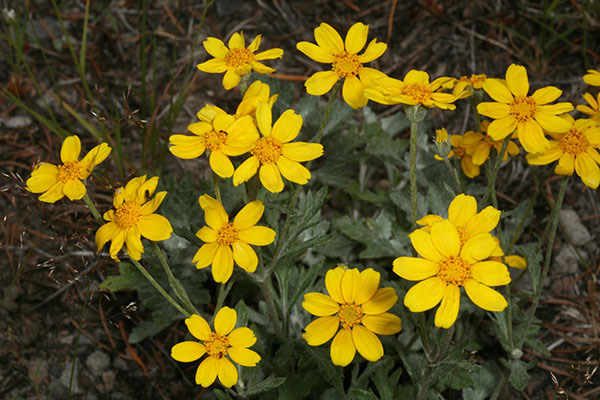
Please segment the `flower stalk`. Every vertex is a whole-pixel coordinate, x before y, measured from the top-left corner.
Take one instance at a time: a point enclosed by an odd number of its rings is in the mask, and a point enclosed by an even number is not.
[[[418,218],[418,201],[416,161],[417,155],[417,140],[420,123],[423,121],[428,111],[419,104],[411,106],[405,106],[405,113],[411,124],[410,145],[410,181],[412,218],[411,219],[411,229],[415,229],[417,225],[416,222]]]

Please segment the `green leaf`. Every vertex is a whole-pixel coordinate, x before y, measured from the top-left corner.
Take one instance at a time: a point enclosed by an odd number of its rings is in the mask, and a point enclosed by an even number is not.
[[[528,337],[527,339],[526,337],[525,343],[528,347],[535,351],[539,354],[546,356],[551,356],[551,354],[547,347],[541,341],[536,338],[532,337]]]
[[[379,400],[379,398],[369,390],[357,389],[353,389],[350,393],[352,399],[359,400]]]
[[[542,256],[541,252],[535,252],[536,245],[532,243],[527,244],[519,246],[518,249],[524,256],[527,260],[527,268],[533,289],[537,288],[540,282],[541,270],[540,265],[542,260]]]
[[[105,281],[99,287],[113,291],[128,290],[135,290],[141,282],[145,282],[145,279],[135,266],[125,262],[119,262],[119,275],[108,276]]]
[[[479,371],[472,375],[474,379],[473,386],[462,390],[463,400],[485,400],[492,394],[501,378],[502,373],[499,367],[492,359],[484,363]]]
[[[366,225],[361,222],[346,216],[340,217],[334,221],[335,228],[352,239],[366,246],[366,249],[359,254],[359,258],[371,258],[396,257],[405,251],[405,244],[408,240],[402,241],[395,238],[391,238],[391,231],[392,223],[389,216],[381,212],[374,220],[367,220]]]
[[[521,391],[525,388],[528,382],[529,378],[527,370],[533,368],[535,361],[526,364],[522,361],[513,359],[507,362],[505,359],[500,359],[501,363],[510,370],[509,381],[516,390]]]
[[[316,364],[322,378],[338,391],[343,392],[343,368],[333,365],[329,354],[329,350],[327,349],[315,347],[311,347],[304,343],[305,350]]]
[[[276,388],[282,385],[287,379],[283,377],[275,377],[273,374],[262,381],[258,383],[248,387],[246,391],[246,396],[253,396]]]
[[[218,400],[233,400],[229,394],[219,389],[214,389],[214,391],[213,391]]]
[[[143,321],[138,325],[133,328],[131,333],[128,338],[129,343],[134,344],[138,343],[145,339],[149,337],[155,336],[168,326],[159,326],[153,321]]]

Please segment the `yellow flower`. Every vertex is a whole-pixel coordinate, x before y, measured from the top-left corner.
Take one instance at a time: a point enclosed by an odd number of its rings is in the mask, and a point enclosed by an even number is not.
[[[544,135],[544,130],[551,132],[566,132],[569,128],[569,124],[557,115],[573,110],[572,104],[567,102],[550,105],[549,103],[556,100],[562,93],[560,89],[550,86],[536,90],[531,96],[527,96],[529,89],[529,83],[525,67],[513,64],[507,68],[505,83],[497,79],[487,79],[482,87],[495,102],[482,102],[476,107],[479,113],[494,119],[488,129],[488,134],[495,140],[501,140],[517,130],[519,139],[525,150],[529,153],[536,153],[545,151],[550,144]]]
[[[502,141],[497,141],[487,134],[486,133],[489,125],[489,121],[482,121],[480,125],[480,132],[471,131],[465,132],[462,142],[468,149],[468,153],[471,155],[473,164],[480,167],[488,158],[492,147],[495,148],[498,154],[500,153],[503,143]],[[513,156],[518,155],[520,151],[517,145],[513,141],[509,141],[502,161],[507,161],[509,156]]]
[[[362,54],[358,54],[364,47],[367,41],[368,33],[368,25],[358,22],[351,26],[344,41],[335,29],[325,22],[313,30],[317,45],[305,41],[297,43],[297,49],[315,61],[322,63],[332,63],[332,70],[314,73],[305,83],[306,89],[309,94],[318,96],[328,93],[339,79],[344,79],[342,94],[345,102],[355,109],[365,106],[368,101],[363,92],[366,85],[373,79],[385,77],[384,73],[372,68],[364,67],[363,64],[370,62],[380,57],[388,49],[386,44],[373,39]]]
[[[527,267],[527,262],[525,258],[521,256],[517,255],[508,255],[503,257],[506,264],[510,267],[515,268],[522,270],[526,269]],[[491,256],[488,260],[501,262],[502,261],[502,257]]]
[[[189,125],[188,128],[195,136],[176,134],[169,137],[170,144],[169,151],[177,157],[184,159],[192,159],[198,157],[204,153],[206,149],[210,150],[209,162],[212,170],[218,175],[223,178],[231,177],[234,172],[234,167],[229,157],[243,154],[251,150],[259,136],[255,126],[250,116],[243,116],[238,119],[228,114],[217,111],[211,122],[200,121]]]
[[[264,75],[275,71],[274,69],[266,66],[258,61],[281,58],[284,50],[277,48],[255,54],[260,45],[262,35],[258,35],[246,49],[245,42],[242,31],[239,33],[235,32],[229,40],[228,44],[229,48],[219,39],[212,37],[208,37],[203,43],[206,50],[214,58],[197,65],[198,69],[204,72],[211,73],[220,73],[225,72],[222,83],[226,90],[230,90],[239,84],[242,76],[247,74],[253,70]]]
[[[449,153],[447,157],[451,158],[455,156],[461,159],[461,168],[466,176],[472,179],[480,175],[480,166],[474,164],[470,150],[470,148],[465,142],[465,136],[461,135],[450,135],[450,142],[453,148]],[[439,160],[444,159],[437,154],[433,157]]]
[[[302,336],[310,346],[319,346],[333,338],[330,349],[331,359],[334,365],[346,366],[354,359],[356,350],[366,359],[373,362],[379,360],[384,354],[383,346],[376,334],[383,335],[392,335],[398,333],[401,329],[401,319],[397,316],[387,312],[397,302],[398,298],[394,288],[389,287],[378,289],[381,274],[369,268],[359,272],[357,268],[349,269],[343,265],[327,272],[325,278],[325,285],[329,295],[313,292],[304,295],[303,308],[310,313],[319,317],[307,326]]]
[[[38,199],[45,202],[53,203],[66,196],[71,200],[77,200],[82,198],[86,193],[86,188],[82,181],[90,175],[94,167],[103,161],[111,153],[111,148],[105,143],[96,146],[81,160],[78,159],[81,151],[81,144],[80,139],[74,135],[66,138],[62,145],[60,156],[63,164],[57,166],[49,163],[41,163],[36,166],[32,172],[31,176],[26,183],[26,188],[33,193],[43,193]]]
[[[96,233],[95,241],[99,252],[107,242],[111,241],[109,252],[111,257],[118,261],[117,254],[126,243],[128,255],[133,259],[139,260],[144,250],[141,240],[142,236],[152,241],[161,241],[170,238],[173,230],[168,220],[163,216],[154,213],[163,201],[167,191],[158,192],[154,198],[150,199],[158,184],[158,177],[154,177],[146,181],[146,175],[131,179],[125,187],[118,188],[115,192],[113,203],[115,210],[109,210],[102,216],[108,222],[100,227]]]
[[[600,144],[600,128],[591,119],[581,119],[575,120],[567,114],[564,119],[570,123],[570,128],[566,133],[556,134],[551,134],[554,140],[550,141],[549,147],[545,152],[534,154],[528,154],[526,157],[528,162],[533,165],[545,165],[559,160],[555,168],[555,173],[561,175],[572,175],[574,170],[586,186],[596,190],[600,183],[600,155],[596,149]]]
[[[207,321],[199,315],[195,314],[185,320],[189,332],[197,339],[203,342],[191,341],[184,341],[173,346],[171,350],[172,359],[182,362],[195,362],[205,355],[208,355],[198,366],[195,377],[196,384],[206,387],[210,386],[217,377],[222,385],[229,388],[235,385],[238,381],[238,375],[237,368],[230,360],[240,365],[253,368],[261,359],[260,355],[248,348],[256,343],[255,333],[247,327],[234,328],[237,321],[237,313],[233,308],[223,307],[217,312],[214,322],[215,332],[212,331]]]
[[[455,107],[452,103],[462,97],[464,92],[458,91],[452,94],[441,92],[447,88],[441,86],[450,81],[452,78],[442,77],[437,79],[430,83],[428,74],[424,71],[412,70],[405,75],[404,81],[388,77],[372,80],[365,90],[365,96],[369,99],[379,103],[389,105],[402,103],[408,105],[422,105],[429,108],[434,107],[453,110]]]
[[[442,302],[436,313],[434,322],[437,327],[448,328],[456,321],[460,305],[460,287],[464,287],[467,295],[477,306],[489,311],[502,311],[508,304],[501,294],[489,287],[508,284],[511,280],[507,267],[499,261],[483,261],[490,257],[498,247],[492,235],[486,232],[487,226],[480,227],[473,223],[472,228],[482,232],[472,236],[462,244],[461,235],[455,224],[448,220],[441,220],[431,224],[430,234],[419,228],[409,235],[414,248],[422,258],[412,257],[399,257],[393,261],[393,271],[402,278],[413,281],[420,281],[405,294],[404,305],[414,312],[422,312],[430,309]]]
[[[283,191],[284,185],[281,175],[290,181],[300,184],[306,184],[311,177],[310,171],[299,163],[319,158],[323,153],[323,146],[317,143],[291,142],[299,133],[302,126],[302,116],[289,109],[284,112],[274,124],[272,124],[272,112],[269,104],[262,102],[257,106],[256,115],[258,127],[263,136],[256,141],[251,151],[252,156],[243,162],[235,171],[233,175],[233,184],[236,186],[248,180],[258,172],[261,183],[268,190],[274,193]]]
[[[205,244],[201,246],[192,260],[200,270],[212,264],[212,275],[215,282],[226,283],[232,275],[234,262],[248,273],[255,272],[259,260],[254,250],[250,245],[263,246],[273,243],[276,233],[270,228],[256,225],[262,216],[264,209],[263,203],[259,200],[253,201],[245,205],[234,218],[233,222],[229,222],[229,218],[223,206],[215,199],[207,195],[199,197],[199,203],[205,213],[206,226],[202,227],[196,234]]]
[[[486,74],[481,74],[477,75],[472,73],[471,77],[463,76],[460,77],[459,82],[464,82],[468,85],[470,86],[474,89],[481,89],[483,88],[483,84],[487,78]]]
[[[596,86],[600,86],[600,71],[592,70],[591,69],[587,71],[588,73],[583,76],[583,81],[589,85]]]
[[[600,92],[598,92],[597,100],[590,94],[586,92],[583,96],[589,105],[590,106],[582,105],[577,105],[576,109],[580,112],[584,114],[589,115],[592,120],[597,124],[595,125],[600,125]]]

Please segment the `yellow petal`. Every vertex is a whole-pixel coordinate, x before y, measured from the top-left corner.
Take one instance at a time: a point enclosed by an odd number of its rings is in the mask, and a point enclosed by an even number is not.
[[[471,218],[476,215],[477,211],[477,203],[475,197],[461,194],[454,198],[450,205],[448,209],[448,219],[458,227],[465,227]]]
[[[341,37],[335,29],[326,23],[321,23],[318,27],[314,29],[315,39],[319,47],[323,48],[324,50],[333,54],[337,54],[341,53],[344,49],[344,44]]]
[[[422,218],[416,221],[416,223],[420,225],[424,225],[430,227],[434,222],[441,221],[443,218],[441,216],[429,214]],[[448,218],[458,226],[458,224],[451,219],[453,218]],[[426,230],[425,232],[431,232]]]
[[[344,42],[346,51],[350,54],[357,54],[365,46],[367,39],[369,27],[360,22],[356,22],[358,23],[353,24],[348,31]]]
[[[283,56],[284,52],[282,49],[277,48],[273,48],[256,54],[255,55],[254,59],[258,61],[262,60],[266,60],[280,58]],[[262,73],[263,72],[257,71],[258,72]]]
[[[390,287],[386,287],[384,288],[378,289],[372,297],[362,305],[362,310],[365,314],[374,315],[380,314],[386,312],[396,304],[398,297],[394,288]]]
[[[212,275],[215,282],[226,283],[232,275],[234,262],[231,248],[228,246],[219,246],[216,251],[212,265]]]
[[[443,220],[438,222],[434,222],[431,227],[431,238],[435,247],[445,258],[454,257],[460,253],[461,247],[460,237],[456,227],[453,223],[448,220]]]
[[[505,261],[508,266],[519,269],[523,270],[527,268],[527,262],[525,258],[521,256],[515,255],[507,255],[509,256],[505,256]]]
[[[291,141],[296,138],[300,131],[303,123],[302,115],[295,113],[293,109],[289,109],[284,111],[278,119],[273,126],[272,132],[272,136],[278,140],[282,143],[286,143]]]
[[[342,95],[344,99],[348,105],[355,109],[363,107],[367,104],[368,100],[364,94],[365,84],[361,82],[359,78],[355,77],[349,77],[344,80],[342,91]]]
[[[360,325],[355,325],[352,329],[352,338],[356,348],[363,357],[369,361],[375,362],[381,358],[384,353],[382,344],[378,337],[368,329]]]
[[[198,250],[193,258],[192,262],[196,264],[196,268],[199,269],[204,268],[212,264],[215,257],[216,252],[220,245],[216,242],[215,242],[205,244]]]
[[[73,135],[66,138],[63,143],[61,147],[60,157],[62,162],[64,163],[76,161],[78,160],[81,149],[81,144],[80,140],[77,136]]]
[[[232,360],[238,364],[244,366],[248,367],[252,367],[256,366],[261,359],[259,354],[249,349],[242,347],[238,347],[232,346],[227,351]]]
[[[384,78],[387,78],[387,75],[386,75],[382,72],[373,68],[366,67],[362,67],[364,68],[361,68],[358,75],[360,80],[363,84],[365,87],[371,83],[371,81]]]
[[[296,48],[307,56],[315,61],[322,63],[334,63],[335,59],[333,54],[318,46],[309,42],[304,41],[297,43]]]
[[[530,120],[518,123],[517,128],[519,140],[527,153],[537,153],[545,151],[549,148],[549,141],[545,138],[544,133],[540,125],[535,121]]]
[[[141,216],[139,221],[137,225],[142,236],[143,236],[150,240],[154,241],[158,241],[165,240],[171,237],[173,230],[170,223],[164,216],[156,214]]]
[[[171,357],[176,360],[182,362],[192,362],[197,360],[202,357],[205,353],[205,346],[201,343],[190,341],[185,341],[174,345],[171,349]]]
[[[100,251],[108,241],[112,239],[120,228],[113,222],[108,222],[100,227],[97,231],[95,237],[95,242],[97,247],[97,251],[100,252]]]
[[[362,63],[367,63],[372,61],[380,57],[385,52],[387,48],[387,44],[382,42],[378,42],[374,38],[368,45],[364,53],[358,56],[358,60]]]
[[[585,185],[593,189],[599,188],[600,180],[600,169],[595,161],[588,154],[584,153],[575,157],[575,170],[577,174],[582,180]]]
[[[453,325],[456,320],[459,311],[460,301],[460,289],[454,284],[449,284],[446,288],[441,304],[436,313],[434,322],[436,327],[448,329]]]
[[[222,73],[228,70],[228,67],[223,58],[213,58],[215,59],[210,59],[204,62],[196,65],[197,69],[203,72],[210,73]]]
[[[221,336],[225,336],[231,332],[235,326],[237,319],[237,312],[233,309],[224,305],[216,314],[214,322],[215,332]]]
[[[238,380],[238,374],[237,369],[233,363],[225,357],[221,357],[217,362],[217,366],[218,370],[217,375],[220,382],[224,387],[230,388],[236,384]]]
[[[127,253],[135,259],[140,259],[141,255],[144,251],[143,245],[142,245],[140,233],[136,226],[132,226],[127,230],[125,238],[125,242],[127,250]]]
[[[503,311],[508,305],[504,297],[496,291],[472,279],[465,282],[464,287],[467,295],[476,306],[489,311]]]
[[[218,176],[224,178],[228,178],[232,176],[234,172],[234,167],[228,156],[219,150],[211,151],[209,159],[211,168]]]
[[[125,231],[121,229],[117,230],[115,235],[111,238],[111,244],[109,250],[110,255],[112,259],[118,260],[117,255],[118,253],[122,248],[124,244],[125,238]]]
[[[237,86],[241,80],[241,76],[237,73],[235,69],[228,69],[225,73],[223,77],[222,83],[224,88],[227,90],[229,90]]]
[[[245,205],[237,214],[234,219],[234,223],[235,227],[239,230],[243,230],[255,225],[259,221],[262,216],[264,211],[264,206],[261,200],[255,200]]]
[[[261,36],[260,34],[255,37],[255,39],[248,45],[247,49],[253,53],[258,50],[259,47],[261,42]]]
[[[330,356],[333,364],[339,366],[347,366],[354,358],[356,351],[355,345],[354,345],[351,330],[341,329],[334,338],[331,345],[330,352]]]
[[[74,179],[68,181],[64,184],[63,193],[72,201],[81,199],[86,193],[86,189],[84,184],[80,180]]]
[[[252,330],[246,327],[241,327],[233,330],[228,336],[229,344],[234,347],[243,348],[249,347],[255,344],[257,340],[256,336]]]
[[[283,144],[281,151],[283,156],[287,157],[291,160],[299,162],[303,162],[313,160],[323,155],[323,145],[316,143],[294,142],[296,143],[287,143]]]
[[[27,189],[34,193],[41,193],[46,191],[52,187],[53,185],[57,183],[58,167],[52,164],[48,163],[41,163],[36,166],[32,172],[31,177],[26,181]]]
[[[510,112],[510,108],[508,104],[495,102],[483,102],[477,105],[477,111],[482,115],[495,119],[506,117]]]
[[[488,233],[481,233],[470,238],[465,242],[460,253],[460,257],[468,263],[470,264],[489,258],[498,247],[498,244],[492,235]]]
[[[404,305],[409,308],[413,312],[420,312],[428,310],[436,306],[441,301],[446,289],[446,285],[439,277],[433,277],[416,284],[406,293],[404,300]]]
[[[514,132],[517,127],[517,121],[515,117],[511,115],[495,120],[490,123],[487,133],[494,140],[498,141],[503,139]]]
[[[483,261],[471,265],[471,274],[472,278],[483,284],[490,286],[494,286],[505,285],[511,282],[510,275],[507,266],[497,261]]]
[[[311,177],[311,173],[308,169],[297,162],[289,159],[285,157],[281,157],[277,160],[276,164],[280,172],[283,177],[292,182],[303,185],[306,184]]]
[[[247,243],[252,245],[263,246],[273,243],[276,233],[273,229],[267,227],[261,226],[253,226],[239,232],[238,234],[239,239]]]
[[[206,388],[210,386],[215,380],[217,376],[218,368],[218,360],[213,357],[208,357],[202,361],[197,369],[195,378],[196,384],[200,385]]]
[[[392,335],[398,333],[402,327],[402,323],[400,317],[390,313],[381,313],[383,314],[371,315],[364,315],[362,318],[362,323],[366,328],[370,330],[376,334],[383,335]]]
[[[435,262],[440,262],[444,258],[437,249],[434,244],[432,239],[431,234],[419,229],[414,231],[409,235],[411,242],[417,253],[426,259]]]
[[[490,205],[483,210],[472,217],[466,226],[466,231],[469,237],[475,236],[480,233],[484,233],[492,231],[497,225],[499,221],[501,212]]]
[[[273,163],[268,164],[264,164],[260,167],[259,172],[259,177],[262,184],[266,189],[273,193],[277,193],[283,191],[284,185],[281,175],[277,166]]]
[[[359,292],[361,283],[360,278],[360,274],[357,268],[353,268],[345,271],[342,277],[341,282],[341,288],[342,296],[346,303],[350,304],[356,301]]]
[[[144,204],[142,205],[141,210],[142,215],[149,215],[156,211],[164,199],[167,194],[166,190],[160,192],[156,193],[155,197]]]
[[[483,89],[493,100],[501,103],[510,104],[514,99],[513,95],[507,86],[499,79],[490,78],[485,80],[483,84]],[[479,112],[479,105],[478,110]]]
[[[206,149],[203,138],[196,136],[177,135],[173,135],[169,138],[171,145],[168,150],[175,156],[182,159],[191,159],[196,158],[202,155]]]
[[[355,300],[355,304],[362,304],[371,299],[375,294],[378,288],[380,280],[380,273],[375,271],[371,268],[367,268],[360,273],[359,280],[360,284],[359,288],[358,293]]]
[[[305,310],[313,315],[321,317],[330,316],[336,313],[340,310],[340,305],[332,298],[322,293],[315,292],[311,292],[304,295],[304,301],[302,302],[302,306]]]
[[[223,58],[227,55],[228,51],[229,51],[225,45],[220,39],[212,37],[208,37],[203,43],[204,47],[209,54],[216,58]]]
[[[560,157],[558,162],[555,168],[555,173],[562,175],[572,175],[574,171],[575,165],[575,159],[573,155],[569,153],[563,153]]]
[[[525,67],[515,64],[511,64],[508,68],[506,74],[506,83],[511,92],[516,96],[527,96],[529,90],[529,86],[527,74]]]
[[[271,136],[272,124],[272,111],[271,107],[268,103],[264,102],[259,102],[256,111],[256,115],[257,125],[261,133],[266,137]]]
[[[235,171],[233,175],[233,183],[235,187],[242,183],[248,181],[251,177],[255,175],[257,171],[260,166],[260,163],[257,157],[252,156],[242,163]]]
[[[223,226],[228,223],[229,218],[222,205],[215,200],[211,202],[206,204],[203,208],[205,212],[205,218],[206,224],[216,231],[218,232]],[[202,207],[202,199],[206,197],[202,196],[199,199]]]
[[[331,316],[327,317],[317,318],[306,326],[305,331],[302,336],[310,346],[318,346],[323,344],[330,340],[334,336],[338,329],[340,324],[339,318],[336,316]]]
[[[329,294],[336,302],[340,304],[344,303],[344,299],[342,295],[341,288],[341,280],[344,273],[346,269],[341,266],[336,268],[328,270],[325,276],[325,286]]]
[[[393,272],[405,279],[413,281],[418,281],[426,279],[437,274],[440,268],[440,264],[422,258],[410,257],[397,257],[393,263]]]
[[[188,328],[189,332],[196,338],[200,340],[205,341],[209,338],[212,332],[210,327],[207,321],[201,316],[193,313],[190,317],[185,319],[185,323]]]
[[[536,113],[535,119],[540,125],[544,129],[550,132],[560,132],[558,133],[567,132],[571,127],[571,123],[560,117],[552,114],[549,112],[541,111]]]
[[[558,99],[562,93],[562,90],[552,86],[541,88],[537,90],[533,93],[531,97],[535,102],[537,104],[543,105],[554,101]]]
[[[404,82],[406,84],[414,84],[425,85],[425,86],[429,85],[429,76],[427,72],[418,70],[411,70],[405,75]]]
[[[305,86],[308,94],[319,96],[328,93],[332,88],[339,78],[338,74],[335,72],[330,70],[328,71],[321,71],[317,72],[307,79]]]
[[[245,48],[245,42],[244,37],[242,32],[235,32],[230,38],[228,42],[228,45],[229,49],[244,48]]]
[[[251,273],[255,271],[258,264],[258,258],[255,252],[250,245],[242,241],[238,240],[232,244],[233,256],[235,263],[247,272]]]

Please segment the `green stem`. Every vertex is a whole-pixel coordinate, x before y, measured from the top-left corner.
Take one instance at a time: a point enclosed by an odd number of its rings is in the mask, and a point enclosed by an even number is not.
[[[334,102],[338,95],[339,91],[341,87],[341,80],[338,81],[333,88],[329,98],[327,107],[323,116],[316,138],[316,143],[321,143],[322,138],[327,124],[329,119],[330,113],[333,107]]]
[[[282,331],[282,327],[280,319],[278,315],[271,288],[266,280],[260,280],[259,283],[268,308],[271,320],[276,336],[283,337]]]
[[[183,304],[187,312],[191,314],[199,314],[198,310],[195,307],[191,301],[185,289],[182,285],[180,281],[176,279],[171,270],[164,254],[157,243],[153,241],[151,241],[153,249],[159,260],[162,267],[166,274],[171,287],[174,291],[178,298]]]
[[[215,192],[216,200],[220,203],[222,204],[222,202],[219,184],[219,178],[213,171],[213,183]]]
[[[86,192],[83,198],[88,208],[97,221],[100,225],[104,224],[103,217],[102,219],[101,215],[93,203],[87,192]]]
[[[190,318],[191,314],[178,304],[160,285],[144,267],[136,260],[130,257],[131,261],[136,267],[144,276],[155,288],[169,303],[183,315]]]
[[[546,251],[544,259],[544,268],[534,293],[533,303],[527,313],[525,327],[518,343],[517,349],[521,350],[527,336],[527,333],[531,324],[540,299],[545,280],[548,274],[556,232],[559,220],[559,214],[564,198],[569,176],[567,175],[562,178],[560,189],[551,214],[549,222],[550,228]],[[539,239],[541,243],[544,239],[543,237]]]
[[[411,216],[411,228],[415,229],[417,225],[418,211],[418,203],[417,172],[416,167],[418,136],[420,122],[422,122],[428,112],[421,105],[417,104],[417,105],[405,107],[405,113],[411,124],[410,145],[410,180],[411,202],[412,215]]]
[[[454,334],[455,325],[454,324],[449,328],[443,330],[443,336],[440,342],[440,346],[436,355],[430,362],[425,369],[423,377],[420,384],[417,396],[417,400],[426,400],[429,389],[430,382],[431,382],[433,373],[433,369],[446,355],[451,342],[451,340]]]
[[[495,186],[496,178],[502,162],[505,153],[509,143],[511,139],[510,135],[505,138],[502,147],[495,161],[494,167],[491,173],[488,177],[488,186],[482,201],[482,207],[488,205],[491,197],[491,202],[494,208],[498,208],[497,204],[497,200],[495,190]]]
[[[447,157],[443,158],[445,164],[451,175],[458,192],[462,192],[461,187],[460,181],[456,170],[453,166],[450,161]]]

